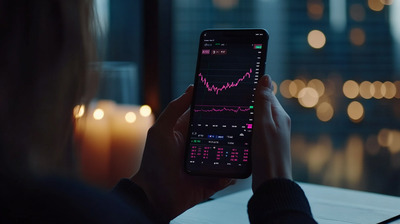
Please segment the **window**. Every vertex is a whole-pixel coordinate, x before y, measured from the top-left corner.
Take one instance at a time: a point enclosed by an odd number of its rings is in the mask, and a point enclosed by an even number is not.
[[[287,1],[267,0],[220,0],[198,1],[173,0],[173,20],[172,26],[173,44],[173,93],[175,97],[181,94],[194,78],[199,34],[205,28],[228,28],[259,27],[267,29],[270,34],[266,71],[275,82],[276,95],[292,119],[292,146],[294,179],[301,181],[399,195],[400,179],[392,178],[400,175],[400,91],[400,76],[399,24],[392,18],[399,13],[398,1],[373,1],[319,0]]]

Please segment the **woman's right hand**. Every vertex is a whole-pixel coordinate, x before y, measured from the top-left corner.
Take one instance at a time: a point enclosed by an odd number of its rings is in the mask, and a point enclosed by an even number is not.
[[[290,142],[291,122],[290,118],[277,99],[273,92],[272,81],[268,75],[264,75],[259,82],[255,94],[255,110],[254,125],[252,143],[252,185],[253,193],[264,181],[275,178],[281,178],[292,179]]]

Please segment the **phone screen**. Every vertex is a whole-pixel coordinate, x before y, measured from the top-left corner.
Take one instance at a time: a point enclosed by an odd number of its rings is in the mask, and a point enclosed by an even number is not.
[[[249,176],[251,172],[251,143],[254,109],[254,93],[258,80],[264,73],[268,40],[268,33],[262,29],[239,29],[237,30],[206,30],[201,33],[195,77],[194,91],[191,109],[190,122],[185,159],[185,166],[186,172],[196,175],[205,175],[244,178]]]

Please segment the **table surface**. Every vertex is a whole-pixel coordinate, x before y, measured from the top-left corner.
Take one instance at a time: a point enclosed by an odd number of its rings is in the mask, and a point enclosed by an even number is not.
[[[299,183],[306,195],[310,203],[313,215],[317,222],[322,224],[357,223],[364,224],[373,223],[377,223],[400,214],[400,197],[391,196],[365,192],[338,188],[318,185],[313,184]],[[175,224],[186,223],[211,223],[216,224],[221,223],[249,223],[247,212],[247,203],[252,194],[251,189],[247,189],[212,200],[198,205],[188,210],[176,218],[171,223]],[[400,223],[400,220],[398,220],[390,223]]]

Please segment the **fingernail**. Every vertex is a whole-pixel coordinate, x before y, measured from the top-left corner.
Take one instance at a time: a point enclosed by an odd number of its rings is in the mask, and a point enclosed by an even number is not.
[[[271,79],[270,75],[267,74],[268,80],[268,89],[269,87],[272,91],[273,87],[272,82],[272,77]]]
[[[267,87],[271,89],[273,88],[272,86],[272,82],[271,77],[267,74],[265,74],[265,78],[263,79],[262,80],[262,85],[265,87]]]

